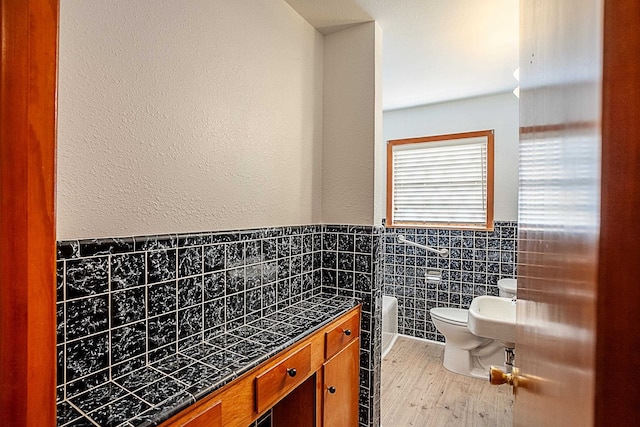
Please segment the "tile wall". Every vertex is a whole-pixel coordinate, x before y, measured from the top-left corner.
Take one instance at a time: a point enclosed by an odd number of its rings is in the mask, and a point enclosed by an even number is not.
[[[380,306],[382,283],[382,228],[351,226],[313,225],[223,232],[58,242],[57,337],[58,371],[58,398],[71,397],[175,352],[182,346],[188,346],[228,328],[236,327],[320,292],[331,292],[360,298],[363,303],[361,354],[360,426],[379,425],[380,339]]]
[[[237,326],[321,291],[321,226],[309,226],[217,233],[58,242],[58,273],[57,315],[58,319],[58,395],[68,397],[172,353],[180,346],[190,345],[225,328]]]
[[[430,319],[429,310],[434,307],[449,307],[468,308],[474,297],[482,295],[498,295],[497,279],[516,277],[517,223],[496,221],[494,225],[494,231],[468,231],[421,228],[386,228],[384,240],[384,279],[383,294],[398,297],[399,333],[444,342],[444,338],[437,330]],[[419,248],[397,242],[397,235],[404,235],[407,239],[421,244],[439,248],[448,248],[450,253],[448,257],[442,257]],[[427,269],[439,269],[443,273],[440,281],[426,279]]]
[[[322,287],[324,292],[335,292],[340,295],[359,298],[363,303],[361,327],[360,382],[360,412],[359,416],[360,426],[379,426],[380,420],[381,325],[381,309],[383,272],[382,263],[382,238],[384,234],[384,227],[332,225],[324,225],[323,229],[322,250]]]

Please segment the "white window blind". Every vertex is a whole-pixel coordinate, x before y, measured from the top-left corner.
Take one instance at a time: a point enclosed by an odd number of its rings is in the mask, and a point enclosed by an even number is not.
[[[392,145],[392,224],[398,225],[409,224],[420,224],[484,228],[488,227],[489,180],[488,173],[489,139],[485,136],[477,137]]]

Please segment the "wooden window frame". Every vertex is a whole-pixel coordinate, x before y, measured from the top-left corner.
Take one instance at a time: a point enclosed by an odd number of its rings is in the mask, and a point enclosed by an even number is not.
[[[451,229],[476,230],[481,231],[493,231],[494,209],[494,130],[478,131],[439,135],[393,140],[389,140],[387,144],[387,178],[386,201],[386,226],[390,228],[415,227],[421,227]],[[402,222],[397,224],[393,220],[393,149],[395,146],[430,142],[439,142],[464,139],[478,138],[481,137],[487,137],[487,195],[486,224],[482,225],[463,223]]]

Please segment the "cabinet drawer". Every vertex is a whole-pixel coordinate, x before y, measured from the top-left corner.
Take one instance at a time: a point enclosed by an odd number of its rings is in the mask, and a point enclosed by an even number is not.
[[[219,401],[210,406],[209,406],[199,411],[195,411],[191,416],[187,416],[180,425],[184,427],[222,427],[222,403]]]
[[[359,336],[360,319],[358,314],[356,313],[333,328],[325,333],[325,359],[328,359],[337,353],[348,344],[354,340]]]
[[[311,372],[311,343],[308,344],[285,359],[279,362],[255,378],[256,396],[256,407],[258,414],[269,408],[283,397],[291,390],[304,381]]]

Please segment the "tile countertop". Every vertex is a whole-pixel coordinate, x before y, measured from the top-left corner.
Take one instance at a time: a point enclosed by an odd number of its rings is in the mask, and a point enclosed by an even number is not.
[[[66,400],[57,402],[57,426],[156,426],[203,397],[220,388],[350,310],[358,304],[355,299],[325,294],[321,294],[300,302],[211,339],[181,350],[174,354]]]

